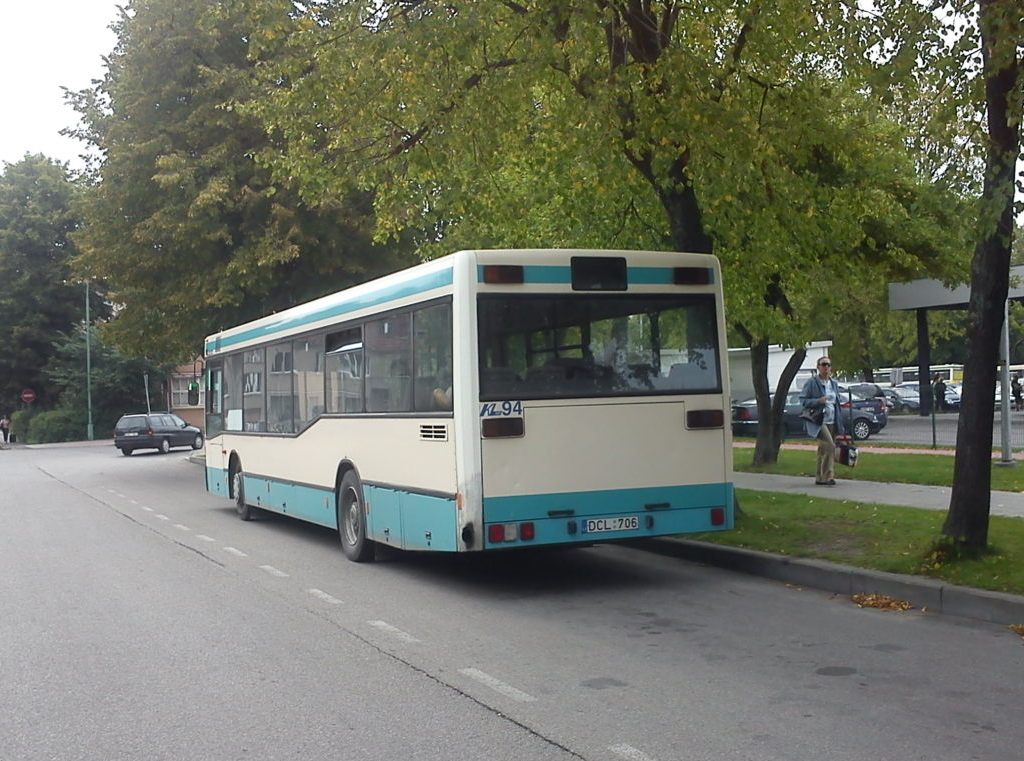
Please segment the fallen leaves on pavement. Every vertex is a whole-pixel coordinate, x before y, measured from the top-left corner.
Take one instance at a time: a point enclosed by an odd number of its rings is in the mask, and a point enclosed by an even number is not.
[[[862,608],[869,607],[884,610],[890,610],[905,611],[913,609],[913,605],[907,601],[880,594],[872,594],[859,593],[852,595],[853,602]]]
[[[1017,634],[1024,638],[1024,624],[1015,624],[1008,627]]]

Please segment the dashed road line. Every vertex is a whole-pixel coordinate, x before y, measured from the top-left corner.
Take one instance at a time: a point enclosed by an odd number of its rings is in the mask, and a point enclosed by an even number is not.
[[[280,570],[270,565],[262,565],[258,567],[264,571],[273,576],[283,578],[290,576],[285,572]]]
[[[309,594],[323,601],[333,605],[341,604],[342,601],[321,590],[314,588],[307,590]]]
[[[148,512],[154,512],[154,509],[150,507],[143,505],[142,507],[141,505],[141,509]]]
[[[371,626],[392,636],[406,643],[418,643],[420,640],[384,621],[377,620],[366,622]]]
[[[188,526],[178,523],[180,524],[174,524],[173,527],[183,531],[189,531],[191,530]]]
[[[244,552],[236,548],[228,546],[223,547],[224,551],[237,557],[248,557],[247,553]]]
[[[171,519],[167,516],[167,515],[156,513],[155,517],[161,520],[167,521]]]
[[[218,541],[214,538],[204,534],[196,534],[196,538],[202,541],[211,542],[215,542]]]
[[[627,744],[618,744],[620,745],[610,746],[609,750],[630,761],[656,761],[655,759],[636,748]]]
[[[477,681],[507,697],[520,702],[532,702],[536,700],[534,697],[509,685],[486,673],[474,668],[459,669],[459,673]]]

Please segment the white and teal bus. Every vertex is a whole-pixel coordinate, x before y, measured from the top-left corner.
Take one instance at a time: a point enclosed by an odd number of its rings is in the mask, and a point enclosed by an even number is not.
[[[461,251],[207,337],[206,483],[209,491],[231,499],[245,521],[264,509],[338,530],[344,553],[355,562],[372,559],[376,546],[452,552],[579,544],[728,529],[733,526],[733,486],[727,357],[720,268],[714,256],[663,252],[566,250]]]

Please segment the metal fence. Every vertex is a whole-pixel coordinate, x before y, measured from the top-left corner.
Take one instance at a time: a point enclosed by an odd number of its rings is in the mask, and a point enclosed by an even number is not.
[[[923,417],[917,414],[890,414],[887,426],[869,438],[867,443],[882,445],[889,443],[930,447],[934,445],[938,447],[955,447],[959,416],[959,412],[945,412]],[[1010,445],[1013,450],[1024,450],[1024,412],[1010,411]],[[1002,424],[1001,411],[996,410],[993,423],[993,448],[999,450],[1002,446]]]

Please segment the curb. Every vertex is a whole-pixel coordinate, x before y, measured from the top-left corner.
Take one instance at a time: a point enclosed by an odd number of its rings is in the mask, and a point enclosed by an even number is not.
[[[859,593],[882,594],[908,601],[921,610],[1005,625],[1024,623],[1024,596],[953,585],[934,579],[864,569],[813,559],[797,558],[691,540],[669,539],[649,539],[632,545],[657,553],[846,596]]]

